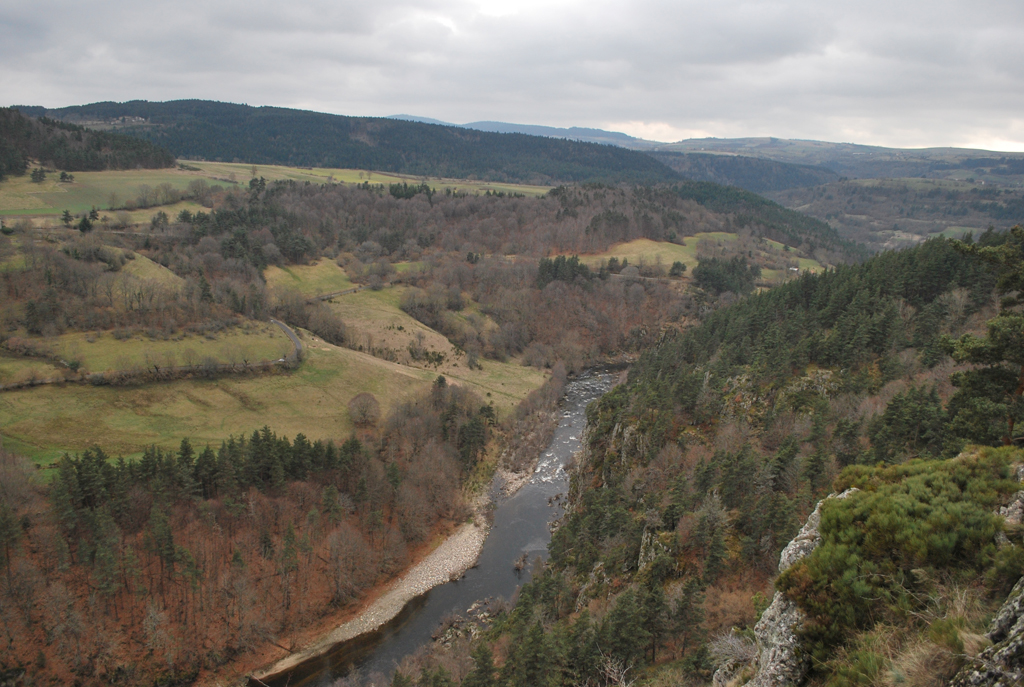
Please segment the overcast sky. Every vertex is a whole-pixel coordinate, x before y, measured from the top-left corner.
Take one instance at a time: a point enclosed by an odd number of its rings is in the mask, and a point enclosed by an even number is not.
[[[1024,1],[876,0],[837,2],[822,0],[641,0],[637,1],[569,0],[311,0],[283,2],[220,0],[138,1],[0,0],[0,102],[55,107],[106,100],[197,98],[301,108],[350,115],[412,114],[461,123],[479,120],[605,128],[665,142],[692,137],[774,136],[910,147],[950,145],[1024,151]]]

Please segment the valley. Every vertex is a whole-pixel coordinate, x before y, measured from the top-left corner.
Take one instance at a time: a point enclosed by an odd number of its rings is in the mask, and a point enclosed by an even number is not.
[[[706,179],[682,180],[658,161],[576,143],[496,138],[284,110],[186,103],[133,103],[151,120],[138,130],[111,124],[105,137],[57,124],[22,122],[38,155],[0,180],[0,563],[0,677],[33,684],[295,684],[294,680],[432,687],[753,684],[772,679],[778,636],[796,656],[786,681],[834,687],[944,684],[966,666],[987,666],[985,626],[1024,571],[1019,521],[1023,232],[1015,223],[1019,191],[989,182],[1012,163],[992,163],[983,178],[837,179],[812,168],[674,158],[674,167],[774,188],[772,199]],[[288,167],[281,140],[242,163],[167,159],[143,139],[191,147],[222,126],[225,150],[280,121],[314,134],[327,124],[348,127],[337,148],[366,167]],[[822,155],[871,153],[874,164],[899,162],[897,154],[805,144],[779,155],[789,163],[818,164]],[[237,115],[233,126],[181,119],[186,111]],[[914,161],[966,170],[955,151]],[[430,161],[450,136],[462,137],[448,162]],[[458,548],[459,566],[437,566],[446,546]],[[154,165],[123,170],[126,151]],[[78,113],[113,118],[116,103]],[[295,147],[288,154],[307,163],[313,150]],[[387,156],[415,148],[416,163]],[[87,140],[106,141],[86,161]],[[775,140],[750,150],[774,154]]]

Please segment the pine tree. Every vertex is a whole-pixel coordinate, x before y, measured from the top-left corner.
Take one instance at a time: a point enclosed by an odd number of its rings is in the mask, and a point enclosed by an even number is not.
[[[704,563],[704,579],[705,583],[710,584],[714,583],[724,569],[726,555],[727,551],[722,528],[716,527],[711,534]]]
[[[611,612],[605,617],[601,630],[602,645],[606,646],[612,655],[624,665],[632,664],[642,659],[651,641],[651,631],[645,624],[645,617],[634,589],[630,588],[619,595]]]
[[[473,667],[462,682],[460,687],[497,687],[496,671],[493,660],[493,654],[489,645],[481,641],[474,648],[471,654],[473,662]]]
[[[944,336],[941,343],[943,350],[960,363],[970,363],[978,367],[952,375],[952,380],[958,390],[949,403],[952,432],[968,440],[994,444],[994,439],[1006,445],[1013,445],[1015,427],[1024,417],[1024,314],[1020,309],[1024,304],[1024,227],[1017,225],[1010,230],[1009,235],[1001,245],[990,246],[955,241],[954,245],[960,251],[977,256],[993,266],[997,274],[997,291],[1003,295],[1000,314],[987,323],[989,336],[982,338],[967,334],[955,340]]]
[[[8,585],[8,589],[12,589],[11,554],[11,550],[20,538],[21,532],[17,522],[16,516],[12,508],[6,502],[0,502],[0,545],[2,545],[3,561],[6,568]]]
[[[538,619],[526,633],[523,641],[517,644],[505,665],[504,676],[509,687],[552,687],[559,681],[554,668],[553,652],[542,623]]]
[[[643,590],[642,606],[641,610],[643,618],[644,627],[650,634],[651,640],[650,644],[651,662],[655,663],[657,655],[657,648],[667,627],[667,621],[669,610],[664,591],[660,580],[653,579]]]
[[[682,594],[676,601],[672,614],[672,628],[677,637],[679,637],[681,653],[685,653],[689,647],[701,643],[704,637],[703,625],[704,619],[704,597],[702,583],[695,577],[691,577],[683,585]]]

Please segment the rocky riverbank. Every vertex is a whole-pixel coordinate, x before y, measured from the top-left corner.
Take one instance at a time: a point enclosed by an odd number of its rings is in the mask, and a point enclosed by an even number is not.
[[[377,629],[395,617],[411,601],[436,586],[460,577],[475,564],[483,545],[487,532],[485,527],[475,524],[465,524],[391,586],[387,591],[355,618],[341,625],[312,643],[278,661],[265,670],[253,674],[255,678],[262,681],[286,671],[311,658],[324,654],[336,645]]]

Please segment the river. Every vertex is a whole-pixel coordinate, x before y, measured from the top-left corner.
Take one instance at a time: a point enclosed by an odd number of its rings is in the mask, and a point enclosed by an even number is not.
[[[519,586],[528,580],[530,566],[517,575],[513,564],[525,553],[530,561],[547,556],[551,522],[562,515],[562,498],[568,490],[568,477],[564,467],[573,454],[581,449],[586,406],[607,391],[613,383],[614,374],[599,372],[585,374],[568,382],[560,409],[562,416],[549,446],[540,456],[531,479],[511,497],[498,499],[494,519],[476,566],[468,571],[460,580],[440,585],[408,604],[398,616],[378,630],[340,644],[322,656],[310,659],[268,682],[269,687],[294,687],[331,685],[336,683],[388,685],[397,663],[427,643],[444,618],[453,614],[465,614],[475,602],[490,599],[511,599]]]

